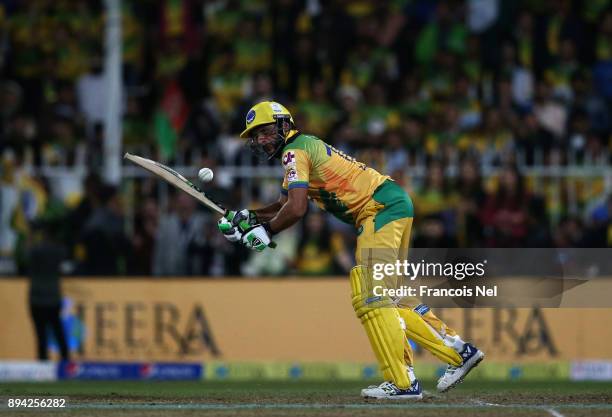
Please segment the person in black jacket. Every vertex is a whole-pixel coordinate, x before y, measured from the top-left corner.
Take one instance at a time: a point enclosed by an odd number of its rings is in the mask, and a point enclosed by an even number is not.
[[[66,339],[60,317],[62,297],[60,287],[61,263],[66,257],[65,249],[51,237],[50,229],[52,224],[39,221],[34,223],[32,240],[28,252],[28,273],[30,280],[29,300],[30,310],[36,333],[37,343],[37,354],[39,360],[48,360],[47,341],[47,329],[51,328],[58,343],[60,354],[62,360],[69,360],[69,353]]]

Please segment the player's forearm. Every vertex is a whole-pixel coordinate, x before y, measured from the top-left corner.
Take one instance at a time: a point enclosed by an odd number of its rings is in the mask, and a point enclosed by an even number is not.
[[[283,205],[276,215],[269,222],[269,229],[275,234],[284,230],[288,228],[300,220],[304,215],[306,211],[307,205],[302,206],[301,204],[293,204],[289,201],[287,204]]]
[[[264,207],[254,210],[257,217],[258,223],[267,222],[274,218],[282,207],[283,206],[280,201],[276,201],[276,202]]]

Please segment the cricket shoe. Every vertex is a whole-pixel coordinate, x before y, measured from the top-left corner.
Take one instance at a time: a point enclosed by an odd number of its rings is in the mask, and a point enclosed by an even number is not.
[[[474,346],[469,343],[465,343],[463,349],[460,353],[463,360],[462,364],[459,366],[448,365],[448,366],[443,376],[438,380],[437,389],[440,392],[445,392],[462,382],[469,372],[479,364],[484,358],[484,353]]]
[[[386,381],[377,386],[371,386],[361,390],[361,396],[365,398],[385,399],[394,400],[410,400],[414,399],[417,400],[423,398],[420,384],[418,380],[414,380],[410,388],[406,389],[402,389],[398,387],[392,382]]]

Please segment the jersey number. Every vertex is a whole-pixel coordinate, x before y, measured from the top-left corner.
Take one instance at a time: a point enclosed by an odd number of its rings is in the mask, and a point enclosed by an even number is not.
[[[358,161],[353,157],[350,156],[330,145],[326,144],[327,151],[328,155],[331,155],[331,151],[332,152],[336,154],[343,159],[353,164],[357,165],[357,167],[363,170],[366,170],[367,166],[363,163]]]

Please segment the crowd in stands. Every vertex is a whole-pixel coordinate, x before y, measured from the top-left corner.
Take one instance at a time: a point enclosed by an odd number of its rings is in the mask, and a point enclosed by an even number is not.
[[[355,0],[141,0],[122,2],[123,105],[123,149],[179,166],[243,167],[275,165],[251,157],[238,138],[248,108],[262,99],[274,99],[289,107],[300,130],[318,136],[398,181],[411,194],[416,210],[413,245],[423,247],[612,247],[611,139],[612,125],[612,0],[573,1],[569,0],[401,0],[379,1]],[[41,219],[51,236],[68,248],[71,274],[195,275],[342,274],[351,266],[355,231],[311,209],[305,221],[279,237],[279,250],[254,257],[228,242],[216,231],[215,219],[184,194],[168,194],[152,178],[124,180],[121,184],[107,185],[101,177],[107,88],[104,67],[105,4],[100,0],[0,0],[0,258],[13,260],[19,273],[26,271],[25,249],[35,233],[30,224]],[[236,176],[209,185],[229,207],[238,207],[255,195],[254,205],[278,198],[280,179],[263,181]],[[60,176],[44,175],[53,167],[65,167],[88,175]]]

